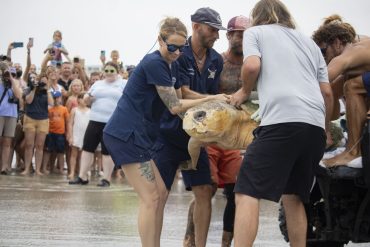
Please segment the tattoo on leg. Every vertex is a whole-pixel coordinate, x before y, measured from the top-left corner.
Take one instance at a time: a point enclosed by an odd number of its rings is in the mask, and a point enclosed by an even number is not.
[[[149,182],[154,182],[155,178],[154,172],[153,172],[150,161],[146,161],[148,162],[144,162],[140,163],[140,167],[139,168],[141,172],[141,176],[145,177]]]

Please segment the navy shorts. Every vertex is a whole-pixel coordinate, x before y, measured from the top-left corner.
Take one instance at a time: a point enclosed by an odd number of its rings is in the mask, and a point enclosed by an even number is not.
[[[180,163],[186,161],[191,160],[187,150],[181,149],[172,145],[161,138],[160,137],[155,144],[152,150],[152,156],[155,163],[156,164],[167,189],[170,190],[175,178],[177,169],[179,168]],[[187,190],[191,190],[191,186],[197,186],[201,185],[212,184],[208,156],[206,151],[202,148],[200,155],[197,166],[197,170],[190,170],[182,171],[183,180]]]
[[[103,133],[103,137],[105,145],[111,156],[116,168],[122,168],[120,166],[135,163],[140,163],[149,161],[152,159],[149,151],[146,149],[135,144],[134,142],[135,138],[134,133],[125,141],[122,140],[106,133]]]
[[[292,194],[299,195],[303,202],[308,202],[310,191],[313,181],[314,171],[318,165],[323,155],[326,143],[326,136],[325,132],[322,128],[308,124],[302,123],[285,123],[259,127],[254,131],[255,139],[247,148],[241,168],[239,172],[234,192],[244,194],[260,199],[265,199],[278,202],[282,194]]]
[[[370,97],[370,72],[365,72],[362,76],[363,83],[365,88],[367,92],[367,97]]]
[[[46,136],[45,144],[47,151],[50,152],[64,153],[65,151],[65,145],[66,139],[64,134],[60,134],[50,133]]]
[[[101,144],[101,153],[104,155],[109,155],[109,153],[107,149],[103,140],[103,130],[106,124],[106,123],[94,121],[90,120],[84,135],[83,144],[82,150],[87,152],[94,153],[100,142]]]

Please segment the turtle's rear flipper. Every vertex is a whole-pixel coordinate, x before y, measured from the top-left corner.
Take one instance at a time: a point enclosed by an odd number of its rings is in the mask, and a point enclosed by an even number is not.
[[[197,164],[199,158],[200,152],[200,150],[203,144],[204,143],[200,141],[192,137],[191,137],[188,143],[188,151],[191,158],[191,167],[188,168],[191,169],[196,170]]]

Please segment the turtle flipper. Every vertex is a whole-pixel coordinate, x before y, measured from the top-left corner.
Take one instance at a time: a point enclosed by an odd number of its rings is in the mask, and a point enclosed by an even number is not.
[[[192,137],[191,137],[188,143],[188,151],[191,158],[191,167],[188,168],[191,169],[196,170],[197,164],[200,154],[200,150],[203,145],[203,142],[200,141]]]

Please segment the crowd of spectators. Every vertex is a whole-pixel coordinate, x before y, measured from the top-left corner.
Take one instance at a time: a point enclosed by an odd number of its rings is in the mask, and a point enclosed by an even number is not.
[[[1,55],[0,60],[0,117],[1,139],[0,166],[2,175],[6,175],[12,172],[22,175],[34,174],[41,176],[56,173],[67,175],[71,181],[79,171],[79,166],[83,143],[84,134],[89,121],[91,102],[87,102],[90,90],[97,81],[105,81],[107,74],[103,71],[107,64],[117,65],[116,77],[125,82],[135,66],[124,66],[116,49],[111,52],[109,62],[105,56],[105,51],[101,53],[102,70],[88,73],[85,68],[85,60],[78,57],[71,58],[69,53],[62,41],[62,32],[58,30],[53,33],[53,42],[48,45],[44,51],[45,55],[40,67],[32,63],[32,55],[33,40],[31,37],[26,46],[26,65],[24,69],[19,61],[12,61],[12,50],[23,46],[23,43],[15,42],[9,44],[6,55]],[[96,149],[93,161],[88,165],[98,174],[103,175],[103,168],[101,160],[101,149],[100,144]]]

